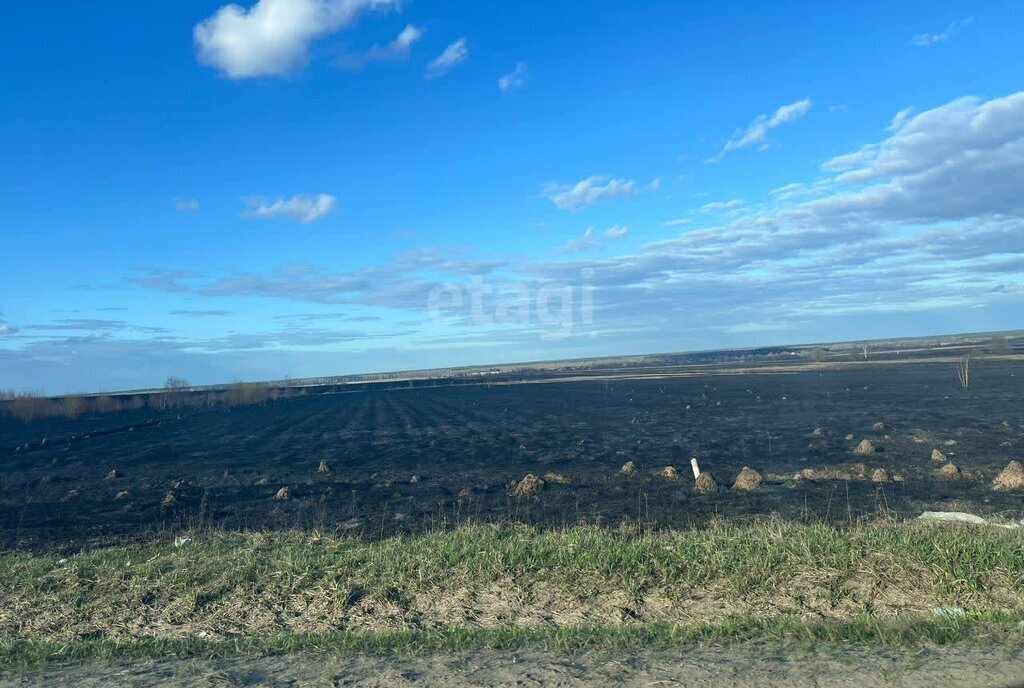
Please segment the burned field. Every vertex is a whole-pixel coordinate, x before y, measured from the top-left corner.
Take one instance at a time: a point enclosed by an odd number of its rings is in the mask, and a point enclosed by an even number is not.
[[[442,384],[368,386],[356,391],[327,390],[253,405],[130,411],[25,421],[6,416],[0,418],[0,541],[6,546],[29,547],[125,540],[149,533],[202,529],[321,529],[372,538],[441,529],[476,522],[523,522],[538,526],[646,524],[655,527],[684,527],[716,518],[774,514],[793,519],[844,521],[883,511],[898,517],[912,517],[925,510],[957,510],[1020,519],[1024,514],[1024,488],[992,485],[1010,461],[1024,459],[1024,362],[1007,357],[976,362],[969,389],[962,389],[948,362],[806,367],[770,372],[755,369],[694,373],[446,386]],[[708,490],[696,490],[689,463],[692,456],[716,479]],[[745,466],[759,473],[764,482],[743,478],[750,489],[733,488]]]

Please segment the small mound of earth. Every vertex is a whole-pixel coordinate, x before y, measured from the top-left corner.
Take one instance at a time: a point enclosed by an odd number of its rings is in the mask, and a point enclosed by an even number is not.
[[[415,484],[419,483],[421,479],[419,475],[414,475],[409,479],[410,484]]]
[[[331,472],[329,466],[325,460],[320,461],[316,471],[317,474],[327,474]]]
[[[120,490],[115,497],[115,500],[119,501],[123,501],[129,499],[130,495],[129,490]]]
[[[762,486],[764,481],[762,475],[757,471],[748,467],[744,467],[735,480],[733,486],[734,490],[751,492],[759,490]]]
[[[513,495],[518,497],[534,495],[544,487],[545,481],[532,474],[527,474],[522,480],[517,483],[513,489]]]
[[[993,481],[993,489],[1000,491],[1013,491],[1024,490],[1024,467],[1019,461],[1013,460],[1006,467]]]
[[[853,451],[854,454],[863,455],[868,455],[876,453],[876,449],[873,443],[867,439],[863,439]]]
[[[112,469],[105,477],[105,480],[109,481],[113,481],[123,477],[123,474],[116,469]]]
[[[953,462],[948,462],[939,469],[938,469],[937,473],[940,478],[951,480],[955,480],[962,477],[962,473],[959,467],[957,467]]]
[[[711,473],[706,472],[702,472],[697,478],[694,483],[694,491],[699,494],[712,494],[718,490],[718,485]]]
[[[286,486],[279,489],[275,495],[275,500],[280,501],[286,501],[290,499],[290,489]]]
[[[884,422],[879,421],[873,424],[872,428],[874,432],[880,433],[886,431],[886,426]]]
[[[854,439],[854,435],[852,434],[848,434],[845,436],[845,440],[847,441],[851,441]]]
[[[569,478],[563,474],[552,472],[548,472],[543,477],[543,481],[554,484],[569,484],[570,482]]]
[[[628,461],[619,469],[619,475],[630,476],[636,473],[636,465],[633,460]]]
[[[877,468],[872,472],[871,477],[871,481],[874,483],[886,483],[891,482],[891,478],[886,470],[882,468]]]
[[[805,468],[798,472],[793,479],[798,481],[805,479],[815,481],[844,480],[865,480],[868,476],[868,471],[867,466],[863,463],[859,462],[854,464],[844,465],[827,466],[819,468]]]
[[[678,472],[674,466],[666,466],[657,474],[668,479],[675,480],[679,478]]]
[[[942,451],[937,448],[933,448],[930,456],[931,460],[940,463],[946,463],[947,459],[946,455]]]
[[[812,433],[811,432],[812,437],[822,437],[824,434],[823,428],[819,427],[816,427]]]
[[[173,505],[176,501],[176,495],[172,492],[167,492],[163,498],[161,502],[161,507],[169,507]]]

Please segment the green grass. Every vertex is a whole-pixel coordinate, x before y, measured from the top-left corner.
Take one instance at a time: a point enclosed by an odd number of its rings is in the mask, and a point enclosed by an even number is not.
[[[524,527],[478,526],[376,542],[307,533],[195,533],[196,542],[177,549],[167,540],[83,552],[66,557],[35,552],[0,553],[0,666],[14,667],[95,657],[212,656],[308,650],[365,652],[505,647],[537,643],[561,648],[702,642],[757,638],[811,641],[948,642],[969,638],[1018,638],[1017,623],[1024,618],[1024,533],[951,524],[869,523],[840,527],[769,521],[750,524],[721,523],[705,529],[646,533],[581,527],[547,531]],[[962,618],[931,619],[930,608],[942,605],[965,608]]]
[[[977,614],[954,620],[886,621],[868,617],[845,622],[801,622],[794,620],[762,620],[737,617],[713,624],[684,624],[654,623],[630,626],[508,627],[492,628],[451,627],[437,630],[360,633],[341,631],[234,638],[229,640],[175,639],[145,637],[118,640],[96,638],[64,642],[45,640],[0,640],[0,672],[21,673],[51,664],[97,660],[123,661],[168,658],[213,658],[275,655],[302,652],[337,655],[356,654],[418,654],[441,651],[452,652],[487,649],[510,650],[540,648],[564,653],[586,650],[620,650],[632,648],[667,648],[699,644],[727,644],[753,640],[777,642],[793,646],[851,644],[896,647],[972,642],[1005,646],[1024,646],[1019,615]]]

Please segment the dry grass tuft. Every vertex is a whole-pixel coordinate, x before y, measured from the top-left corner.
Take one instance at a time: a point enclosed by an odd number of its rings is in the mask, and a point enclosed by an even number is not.
[[[710,472],[701,472],[694,482],[694,491],[699,494],[711,494],[717,492],[718,488],[718,484]]]
[[[948,480],[957,480],[963,477],[961,469],[952,462],[948,462],[939,469],[938,469],[937,474],[940,478]]]
[[[744,467],[734,481],[733,489],[738,491],[751,492],[760,490],[764,481],[762,475],[757,471],[748,467]]]
[[[543,479],[546,483],[557,484],[570,484],[570,481],[568,477],[562,474],[554,472],[549,472],[544,474]]]
[[[634,461],[630,460],[623,464],[619,470],[619,474],[625,476],[631,476],[635,474],[637,469],[636,465]]]
[[[289,487],[285,486],[279,489],[275,495],[274,499],[277,501],[286,501],[290,499],[291,493]]]
[[[524,478],[515,485],[512,491],[513,495],[518,497],[531,496],[537,494],[545,485],[545,481],[532,474],[527,474]]]
[[[870,455],[876,453],[876,448],[872,442],[867,439],[863,439],[853,451],[854,454],[861,455]]]
[[[673,466],[666,466],[657,474],[663,477],[672,480],[677,480],[679,476],[677,469]]]
[[[1017,491],[1024,490],[1024,466],[1018,461],[1015,460],[1010,462],[998,476],[993,481],[993,489],[1001,491]]]
[[[946,455],[942,451],[937,448],[933,448],[931,452],[930,459],[935,462],[940,463],[946,463],[947,459]]]

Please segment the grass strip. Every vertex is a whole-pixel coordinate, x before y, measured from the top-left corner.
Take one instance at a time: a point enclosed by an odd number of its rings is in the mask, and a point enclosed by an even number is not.
[[[841,622],[804,622],[794,619],[770,620],[736,617],[711,624],[690,624],[655,623],[624,626],[523,627],[515,626],[492,628],[450,627],[424,631],[410,630],[368,633],[341,631],[300,634],[287,633],[217,640],[144,637],[129,639],[94,638],[70,641],[0,639],[0,671],[17,674],[54,664],[98,660],[136,661],[172,658],[199,658],[208,659],[289,654],[299,652],[324,653],[339,656],[358,654],[418,654],[441,651],[454,652],[488,649],[511,650],[534,648],[567,653],[589,650],[623,650],[633,648],[675,648],[701,644],[728,644],[754,640],[784,643],[793,646],[849,644],[894,647],[959,643],[996,643],[1006,646],[1024,645],[1020,614],[978,613],[955,619],[917,619],[889,620],[867,617]]]

